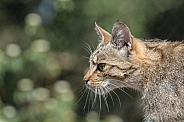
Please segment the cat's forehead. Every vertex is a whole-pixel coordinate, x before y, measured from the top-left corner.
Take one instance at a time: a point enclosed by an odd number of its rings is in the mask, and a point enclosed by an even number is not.
[[[105,56],[103,52],[95,50],[93,54],[91,55],[90,60],[95,63],[97,63],[101,60],[105,60]]]
[[[120,50],[119,52],[116,48],[115,49],[111,43],[107,43],[106,45],[99,45],[93,53],[90,58],[90,61],[96,64],[101,63],[103,63],[115,61],[117,60],[124,61],[126,60],[125,56],[121,55]]]
[[[98,53],[94,53],[91,57],[92,60],[96,63],[102,60],[105,60],[106,58],[105,54],[101,52],[96,52]]]
[[[108,45],[101,45],[99,46],[98,46],[91,56],[91,60],[94,60],[92,61],[96,63],[102,60],[105,60],[107,57],[108,52],[109,54],[109,49]]]

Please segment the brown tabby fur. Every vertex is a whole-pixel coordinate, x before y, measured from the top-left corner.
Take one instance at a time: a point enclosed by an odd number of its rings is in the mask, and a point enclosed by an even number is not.
[[[96,23],[96,28],[97,32],[101,38],[101,42],[99,44],[96,49],[90,57],[90,67],[88,72],[84,77],[87,87],[96,93],[96,94],[103,95],[116,88],[123,87],[129,87],[137,90],[141,92],[142,96],[144,116],[144,122],[184,122],[184,41],[177,42],[173,42],[160,40],[143,40],[136,38],[132,36],[127,26],[122,23],[118,21],[114,25],[112,31],[112,35],[107,32],[100,27]],[[100,64],[106,65],[99,70]]]

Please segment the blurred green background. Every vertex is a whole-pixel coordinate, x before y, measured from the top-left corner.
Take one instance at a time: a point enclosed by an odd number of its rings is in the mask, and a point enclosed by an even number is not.
[[[110,33],[113,23],[119,20],[127,24],[134,36],[144,38],[158,38],[172,40],[180,40],[184,39],[184,4],[183,0],[0,0],[0,122],[139,122],[143,121],[143,115],[141,109],[141,94],[129,89],[123,89],[134,98],[132,99],[126,94],[119,90],[114,91],[118,94],[111,93],[114,101],[109,96],[107,100],[110,110],[108,111],[104,101],[102,101],[102,109],[100,110],[98,99],[95,106],[91,107],[94,96],[90,95],[85,91],[85,87],[82,79],[88,66],[88,61],[85,57],[89,57],[88,53],[84,49],[84,41],[93,47],[97,45],[98,38],[94,29],[94,22],[96,22]],[[119,96],[121,104],[121,108],[118,97]]]

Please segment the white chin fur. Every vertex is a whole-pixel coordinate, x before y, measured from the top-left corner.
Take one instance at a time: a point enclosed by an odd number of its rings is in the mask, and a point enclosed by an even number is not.
[[[92,90],[95,94],[102,95],[109,93],[112,89],[113,91],[113,86],[111,85],[110,84],[109,80],[104,81],[101,85],[101,87],[95,87],[97,88],[90,86],[92,87],[88,89]]]

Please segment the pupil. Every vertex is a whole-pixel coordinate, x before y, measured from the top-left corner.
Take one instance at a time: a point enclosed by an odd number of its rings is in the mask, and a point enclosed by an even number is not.
[[[97,65],[99,66],[96,68],[100,71],[102,71],[105,67],[105,63],[101,63]]]

